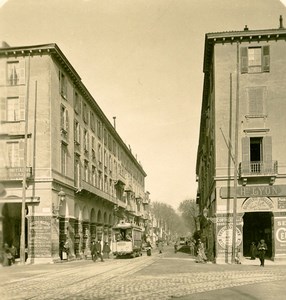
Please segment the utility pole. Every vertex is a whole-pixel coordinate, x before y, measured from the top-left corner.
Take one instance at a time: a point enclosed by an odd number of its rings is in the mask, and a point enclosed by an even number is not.
[[[28,68],[26,84],[25,110],[25,124],[24,143],[23,172],[22,193],[22,197],[21,218],[21,228],[20,249],[20,260],[21,264],[25,264],[25,243],[26,245],[25,236],[25,231],[26,205],[26,193],[27,163],[27,148],[28,126],[28,114],[29,94],[30,72],[30,57],[29,55],[28,62]]]
[[[237,212],[237,186],[238,176],[237,172],[238,152],[238,141],[239,119],[239,42],[237,42],[237,70],[236,95],[236,101],[235,122],[235,151],[234,156],[235,154],[234,161],[234,186],[233,207],[233,225],[232,244],[232,263],[235,263],[236,245],[236,234]]]

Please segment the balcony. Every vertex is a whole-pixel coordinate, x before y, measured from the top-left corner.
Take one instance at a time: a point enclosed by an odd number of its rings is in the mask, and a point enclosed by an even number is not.
[[[26,170],[26,179],[30,179],[32,176],[32,167],[25,167],[27,168],[19,167],[8,167],[4,168],[0,168],[0,181],[14,181],[23,180],[24,170]]]
[[[277,161],[265,161],[267,162],[261,161],[254,161],[248,162],[250,161],[246,162],[241,162],[239,165],[239,175],[242,180],[243,178],[244,186],[246,183],[248,178],[259,177],[269,177],[270,179],[270,184],[273,184],[276,177],[278,173],[278,165]]]

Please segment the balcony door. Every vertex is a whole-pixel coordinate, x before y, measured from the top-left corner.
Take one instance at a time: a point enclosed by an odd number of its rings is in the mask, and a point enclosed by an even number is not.
[[[251,173],[260,173],[261,171],[261,163],[263,160],[263,141],[262,137],[252,137],[254,138],[250,138],[250,157],[251,169]]]

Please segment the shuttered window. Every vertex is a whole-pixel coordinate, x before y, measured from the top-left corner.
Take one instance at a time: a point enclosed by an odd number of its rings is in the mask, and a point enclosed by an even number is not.
[[[265,114],[265,101],[264,97],[265,91],[265,87],[251,87],[253,88],[248,88],[248,115],[253,116],[261,116]]]
[[[7,62],[7,79],[8,85],[18,85],[25,84],[25,61],[23,58],[22,60],[12,61]]]
[[[270,70],[270,48],[267,44],[266,46],[258,47],[242,47],[240,51],[241,53],[241,73],[250,73],[269,72]]]

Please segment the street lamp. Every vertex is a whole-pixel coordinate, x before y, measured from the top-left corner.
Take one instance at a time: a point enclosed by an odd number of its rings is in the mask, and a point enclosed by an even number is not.
[[[59,211],[63,201],[64,201],[66,196],[65,192],[64,192],[61,187],[61,189],[58,194],[57,204],[52,203],[52,209],[53,215],[56,215],[54,216],[59,217]]]

